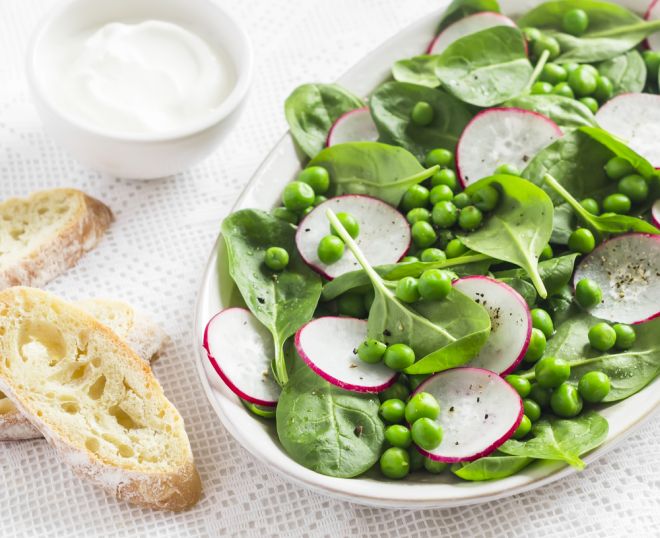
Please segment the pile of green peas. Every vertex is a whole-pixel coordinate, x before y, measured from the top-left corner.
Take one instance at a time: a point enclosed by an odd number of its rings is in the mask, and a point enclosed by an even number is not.
[[[645,62],[647,70],[647,86],[645,90],[650,93],[658,93],[659,90],[658,85],[658,81],[660,77],[660,51],[645,50],[641,53]]]
[[[291,223],[296,224],[316,206],[328,199],[324,195],[328,192],[330,185],[330,179],[328,171],[324,168],[319,166],[312,166],[304,169],[298,174],[296,180],[286,185],[282,194],[282,200],[283,206],[275,208],[272,213],[276,217]]]
[[[330,228],[330,234],[325,236],[321,239],[317,248],[317,255],[322,262],[329,265],[338,262],[343,256],[345,251],[345,247],[344,243],[331,223]],[[339,212],[336,216],[349,235],[354,239],[359,236],[360,229],[358,221],[351,215],[345,212]]]

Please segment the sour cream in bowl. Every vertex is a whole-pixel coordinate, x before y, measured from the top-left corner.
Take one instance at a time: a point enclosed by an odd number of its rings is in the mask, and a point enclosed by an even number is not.
[[[214,149],[235,121],[248,89],[252,72],[252,54],[246,35],[219,6],[205,0],[117,0],[100,3],[94,0],[73,0],[61,7],[37,30],[28,55],[28,76],[37,107],[47,131],[76,158],[91,167],[119,177],[146,179],[170,175],[180,171],[206,156]]]

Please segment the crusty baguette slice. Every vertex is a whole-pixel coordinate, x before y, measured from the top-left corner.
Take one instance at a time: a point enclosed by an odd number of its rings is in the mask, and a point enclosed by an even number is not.
[[[112,211],[101,202],[75,189],[54,189],[37,192],[24,199],[12,198],[0,204],[0,290],[16,285],[35,286],[40,287],[76,264],[84,253],[94,248],[113,219]]]
[[[31,288],[15,287],[0,292],[0,388],[31,421],[76,473],[91,480],[116,497],[149,508],[183,510],[195,504],[200,497],[201,485],[181,416],[165,396],[150,367],[110,330],[84,311],[46,292]]]
[[[79,301],[74,304],[91,314],[99,321],[111,329],[139,355],[145,361],[155,361],[167,341],[166,334],[159,326],[137,312],[128,304],[120,301],[105,299],[89,299]],[[14,441],[41,438],[41,434],[4,394],[0,391],[0,441]]]

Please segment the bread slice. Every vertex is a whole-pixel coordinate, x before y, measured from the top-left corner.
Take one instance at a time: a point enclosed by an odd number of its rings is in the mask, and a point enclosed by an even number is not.
[[[83,254],[96,246],[113,219],[112,211],[101,202],[75,189],[54,189],[35,193],[24,199],[12,198],[0,204],[0,290],[17,285],[40,287],[76,264]]]
[[[89,299],[73,303],[89,313],[102,323],[114,331],[117,336],[125,342],[145,361],[153,361],[157,359],[159,354],[166,343],[167,337],[160,327],[145,317],[138,313],[128,304],[120,301],[105,299]],[[0,441],[14,441],[41,438],[41,434],[4,394],[0,391]]]
[[[76,473],[91,480],[116,497],[145,507],[178,511],[188,508],[197,502],[201,493],[201,486],[182,418],[166,397],[147,364],[108,328],[84,311],[46,292],[34,288],[15,287],[0,292],[0,388],[44,436]]]

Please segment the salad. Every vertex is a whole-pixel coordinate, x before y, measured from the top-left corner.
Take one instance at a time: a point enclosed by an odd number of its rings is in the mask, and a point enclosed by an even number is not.
[[[501,14],[496,0],[454,0],[440,20],[437,35],[423,55],[395,62],[391,76],[365,100],[336,84],[304,84],[286,98],[285,114],[302,159],[300,173],[282,191],[282,205],[270,211],[246,208],[229,215],[222,224],[228,270],[241,296],[207,323],[203,344],[215,372],[259,420],[274,420],[281,445],[294,461],[319,473],[348,479],[368,472],[390,479],[404,479],[413,472],[450,473],[469,482],[506,478],[535,462],[553,460],[584,468],[581,456],[606,440],[609,423],[598,411],[640,391],[660,374],[660,99],[660,9],[652,5],[645,21],[620,5],[596,0],[560,0],[543,3],[514,21]]]

